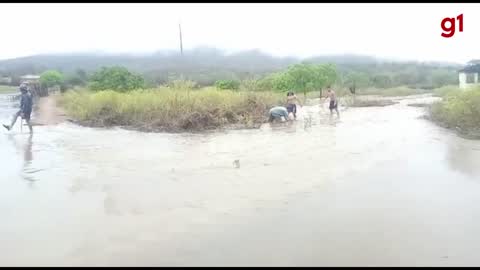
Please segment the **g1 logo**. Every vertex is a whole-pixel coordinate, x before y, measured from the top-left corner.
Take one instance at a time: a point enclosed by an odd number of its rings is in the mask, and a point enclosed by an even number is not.
[[[448,38],[452,37],[455,33],[456,29],[456,27],[455,23],[457,19],[459,23],[459,32],[463,32],[463,14],[459,14],[456,18],[451,18],[447,17],[442,20],[441,23],[441,27],[444,32],[442,33],[441,34],[442,37]],[[446,23],[450,25],[447,27]]]

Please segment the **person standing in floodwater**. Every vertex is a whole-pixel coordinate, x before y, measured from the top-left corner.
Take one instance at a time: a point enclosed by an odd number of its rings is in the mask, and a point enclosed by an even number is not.
[[[337,117],[340,117],[338,109],[338,101],[335,92],[331,89],[330,85],[327,89],[327,95],[330,100],[329,107],[330,111],[330,115],[334,114],[333,113],[333,110],[335,110],[337,114]]]
[[[32,124],[31,126],[30,119],[33,105],[32,96],[28,93],[28,89],[26,85],[21,83],[20,88],[21,93],[20,106],[20,110],[16,113],[14,115],[12,121],[10,125],[3,125],[7,130],[11,130],[15,124],[19,115],[23,119],[25,119],[30,131],[30,133],[33,133]]]
[[[298,102],[301,107],[301,104],[297,97],[293,91],[289,91],[287,94],[287,112],[290,113],[288,114],[293,113],[294,119],[296,119],[297,105]]]

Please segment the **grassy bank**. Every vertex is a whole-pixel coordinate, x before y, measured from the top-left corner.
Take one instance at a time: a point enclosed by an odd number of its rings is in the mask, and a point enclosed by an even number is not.
[[[445,86],[438,88],[437,88],[433,90],[433,96],[438,97],[444,97],[448,94],[454,92],[456,92],[460,90],[458,87],[459,86],[448,85],[450,86]]]
[[[362,88],[356,90],[356,96],[372,95],[386,97],[406,96],[424,94],[431,93],[433,92],[428,90],[422,89],[417,89],[406,87],[397,87],[393,88]],[[339,87],[337,88],[333,88],[336,93],[338,97],[348,97],[353,96],[348,89],[343,87]],[[308,92],[307,97],[311,99],[314,98],[319,98],[321,92],[319,91]],[[327,92],[323,90],[321,95],[325,96]],[[438,92],[445,91],[449,89],[439,89]],[[302,96],[300,93],[297,95]]]
[[[453,91],[451,90],[443,96],[443,100],[432,105],[430,109],[430,118],[443,126],[449,128],[453,128],[462,133],[471,136],[480,137],[480,87],[478,87],[465,90],[459,90]]]
[[[158,89],[141,90],[124,93],[111,91],[91,92],[86,90],[66,92],[61,98],[60,103],[65,109],[68,115],[82,124],[90,126],[104,127],[113,126],[122,126],[149,131],[166,131],[170,132],[185,131],[198,131],[218,128],[231,125],[235,125],[247,128],[257,127],[268,119],[268,111],[271,107],[282,103],[284,99],[283,95],[269,92],[251,92],[220,90],[213,88],[207,88],[199,90],[186,90],[163,87]]]
[[[387,89],[373,88],[359,89],[357,92],[358,95],[375,95],[389,97],[402,96],[417,95],[430,93],[432,92],[424,89],[417,89],[406,87],[395,87],[393,88],[385,88]]]
[[[16,87],[4,85],[0,85],[0,93],[14,93],[19,90]]]

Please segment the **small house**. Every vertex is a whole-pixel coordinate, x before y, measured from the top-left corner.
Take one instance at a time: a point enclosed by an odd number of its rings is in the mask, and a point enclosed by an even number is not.
[[[459,88],[464,89],[470,86],[472,86],[478,84],[478,75],[480,72],[480,60],[472,60],[467,63],[467,64],[463,69],[459,70]]]
[[[20,78],[22,82],[31,83],[39,83],[40,81],[40,76],[36,75],[23,75],[25,76],[21,76]]]

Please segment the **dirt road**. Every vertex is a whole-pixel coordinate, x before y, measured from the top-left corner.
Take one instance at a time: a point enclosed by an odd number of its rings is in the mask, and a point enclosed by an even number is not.
[[[37,102],[32,120],[32,125],[56,125],[62,123],[66,121],[66,114],[60,106],[57,106],[57,101],[59,97],[58,95],[52,95],[40,98]]]

